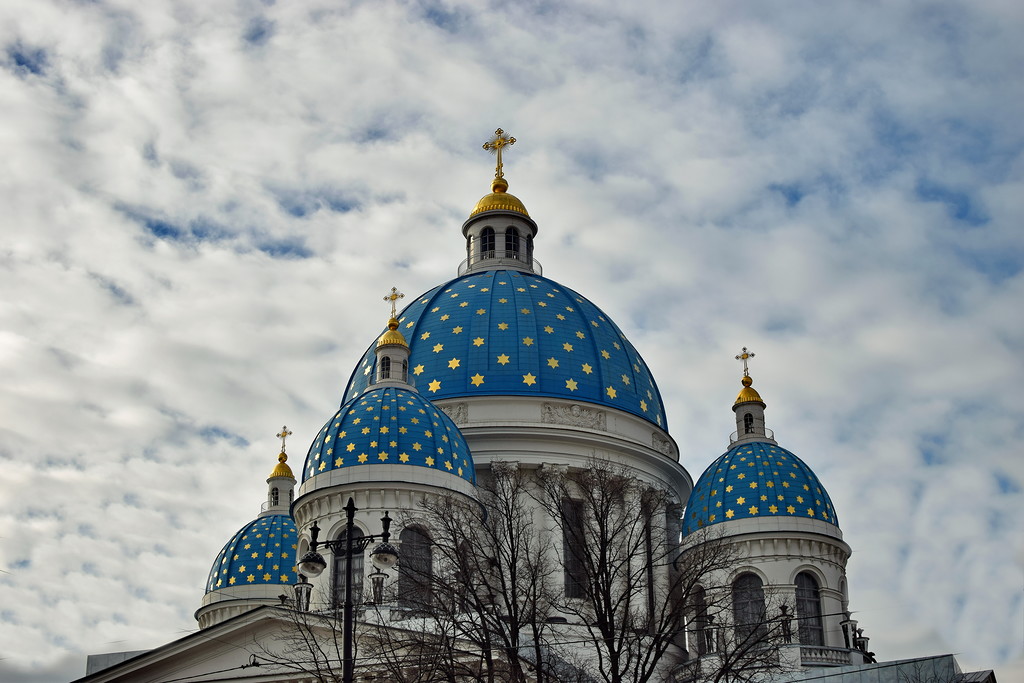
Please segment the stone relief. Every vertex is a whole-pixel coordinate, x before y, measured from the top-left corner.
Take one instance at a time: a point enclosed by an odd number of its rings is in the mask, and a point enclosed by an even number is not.
[[[452,405],[447,405],[442,408],[443,412],[457,425],[465,424],[468,419],[468,406],[465,402]]]
[[[583,407],[577,404],[567,405],[552,404],[544,403],[542,410],[542,423],[563,424],[605,431],[606,423],[605,412]]]
[[[672,450],[671,443],[656,433],[652,433],[652,447],[658,451],[665,455],[672,455]]]

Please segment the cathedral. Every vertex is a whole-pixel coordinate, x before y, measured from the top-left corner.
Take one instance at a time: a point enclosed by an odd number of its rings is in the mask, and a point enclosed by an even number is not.
[[[299,436],[282,427],[280,452],[266,480],[266,498],[258,517],[240,528],[216,554],[196,614],[199,631],[149,651],[90,655],[84,681],[369,680],[675,681],[848,679],[994,682],[992,672],[962,673],[951,655],[896,662],[877,662],[863,628],[853,619],[846,572],[850,552],[824,482],[766,426],[766,402],[754,386],[747,347],[739,351],[739,393],[717,430],[733,430],[724,453],[694,477],[680,462],[655,377],[624,332],[591,299],[545,276],[534,252],[540,229],[521,200],[509,193],[501,156],[516,140],[499,129],[483,147],[497,156],[494,178],[461,227],[466,247],[455,278],[409,300],[395,287],[385,298],[391,312],[383,331],[366,335],[370,342],[301,462],[286,452]],[[497,616],[491,627],[474,607],[481,583],[520,566],[500,559],[502,547],[487,550],[491,569],[465,568],[457,551],[481,535],[454,522],[475,519],[488,529],[512,529],[489,542],[521,544],[540,570],[532,621],[508,628],[530,592],[517,583],[504,595],[484,601]],[[478,657],[483,642],[459,621],[491,631],[533,631],[495,649],[495,657]],[[515,520],[496,513],[507,481],[522,483]],[[423,652],[443,645],[462,673],[429,669]],[[515,533],[525,527],[533,534],[525,541]]]

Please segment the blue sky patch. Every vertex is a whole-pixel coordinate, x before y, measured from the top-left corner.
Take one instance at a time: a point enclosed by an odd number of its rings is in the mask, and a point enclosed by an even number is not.
[[[918,198],[928,202],[937,202],[945,205],[948,215],[957,220],[975,226],[986,223],[990,220],[983,208],[976,203],[968,192],[955,189],[927,179],[921,178],[915,188],[915,193]]]
[[[256,17],[249,22],[243,35],[243,39],[251,45],[261,46],[267,43],[274,34],[274,22],[262,17]]]
[[[256,248],[274,258],[290,258],[301,259],[310,258],[314,253],[307,247],[304,240],[298,237],[277,240],[268,240],[257,244]]]
[[[46,68],[49,64],[47,52],[42,48],[31,48],[18,43],[7,47],[7,57],[15,72],[22,76],[30,74],[39,76],[44,75]]]

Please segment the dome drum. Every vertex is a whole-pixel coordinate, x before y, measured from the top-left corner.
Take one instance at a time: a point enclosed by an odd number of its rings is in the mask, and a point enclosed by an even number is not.
[[[466,242],[466,250],[467,258],[459,265],[458,275],[487,269],[509,269],[542,274],[541,264],[534,259],[534,239],[537,233],[536,224],[528,217],[508,211],[490,211],[485,214],[471,218],[465,222],[462,229]]]

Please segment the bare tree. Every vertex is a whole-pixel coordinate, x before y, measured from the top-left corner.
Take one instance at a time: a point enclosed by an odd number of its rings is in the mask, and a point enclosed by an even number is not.
[[[476,500],[452,494],[427,499],[410,517],[420,521],[430,533],[432,558],[429,569],[409,578],[404,594],[400,580],[397,601],[415,618],[429,624],[412,650],[443,646],[456,648],[448,662],[452,675],[476,675],[472,680],[520,682],[562,680],[548,637],[557,569],[549,535],[534,518],[534,486],[531,474],[513,464],[496,462],[478,483]],[[472,663],[467,650],[476,654],[479,661]],[[406,566],[402,571],[415,571]]]

